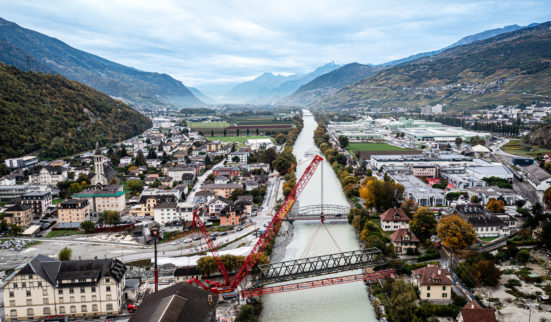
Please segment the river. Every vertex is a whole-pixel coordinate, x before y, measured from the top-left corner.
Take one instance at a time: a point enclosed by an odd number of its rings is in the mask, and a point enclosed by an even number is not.
[[[366,287],[362,282],[353,283],[263,296],[263,309],[260,320],[266,321],[377,321],[373,308],[369,300]],[[319,225],[318,221],[313,222],[296,221],[292,239],[286,247],[283,260],[289,260],[304,257],[328,254],[337,252],[339,247],[344,251],[359,250],[359,245],[352,226],[346,223],[334,223],[326,222],[326,226],[337,242],[338,247],[332,242],[328,232],[324,229],[320,229],[308,252],[303,254]],[[323,168],[324,204],[348,205],[347,201],[337,177],[328,162],[324,160],[302,193],[298,200],[301,206],[316,204],[321,204],[321,171]],[[303,110],[304,128],[297,139],[293,148],[298,163],[297,170],[297,179],[301,176],[310,161],[302,162],[306,159],[311,160],[313,152],[321,155],[313,140],[313,133],[317,126],[313,116],[309,111]],[[340,274],[345,275],[362,272],[358,270]]]

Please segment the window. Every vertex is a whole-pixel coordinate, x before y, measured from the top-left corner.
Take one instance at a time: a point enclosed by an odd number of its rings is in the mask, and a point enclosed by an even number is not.
[[[427,290],[430,290],[430,286],[431,285],[427,286]]]
[[[75,302],[75,297],[73,296],[70,297],[70,302]]]
[[[43,289],[43,296],[47,296],[48,294],[48,290],[47,289]]]
[[[69,291],[70,294],[74,294],[74,289],[72,288],[70,288]]]
[[[110,279],[108,277],[106,280],[106,283],[110,283]]]
[[[85,302],[86,301],[86,297],[85,296],[81,296],[81,302]]]
[[[81,305],[81,312],[87,312],[87,306],[85,305]]]
[[[13,286],[13,288],[17,289],[18,288],[18,284],[16,283],[14,283]]]
[[[50,308],[48,307],[46,307],[43,309],[44,315],[50,315],[51,313]]]
[[[442,290],[446,290],[446,286],[444,286],[446,285],[442,286]]]
[[[9,297],[14,297],[14,292],[12,291],[9,292]]]
[[[76,313],[76,306],[72,305],[71,307],[70,305],[70,313]]]
[[[27,308],[27,316],[32,316],[34,315],[34,311],[33,308],[29,308],[28,310]]]
[[[33,279],[33,275],[31,274],[32,275],[28,275],[28,279],[32,279],[31,280]]]
[[[107,286],[106,289],[107,292],[111,291],[111,290],[110,286]]]
[[[26,296],[31,296],[31,292],[30,291],[26,291]]]
[[[429,294],[428,292],[426,297],[429,298],[430,298],[430,292]]]
[[[96,295],[92,295],[92,301],[96,301],[97,300],[97,296]]]
[[[106,307],[107,310],[110,311],[113,309],[113,308],[112,304],[107,304]]]
[[[106,296],[106,300],[108,301],[112,300],[111,294],[107,294]]]
[[[98,311],[98,305],[97,304],[93,304],[92,307],[92,311]]]
[[[96,288],[95,287],[91,287],[91,292],[94,293],[96,292]]]
[[[49,304],[49,299],[47,298],[43,298],[43,304]]]
[[[9,304],[10,302],[10,306],[15,306],[15,300],[10,300]]]
[[[58,294],[63,294],[63,289],[59,289],[58,292]]]
[[[447,295],[447,293],[442,293],[442,297],[445,298],[447,298],[448,293]]]
[[[80,288],[80,293],[85,293],[85,288],[81,287],[83,288]]]
[[[63,297],[59,297],[59,303],[64,303],[64,298]]]
[[[42,282],[37,282],[38,287],[42,287]]]
[[[17,310],[10,310],[10,316],[13,317],[17,317]]]
[[[26,287],[26,283],[24,282],[22,282],[22,288],[25,288]]]

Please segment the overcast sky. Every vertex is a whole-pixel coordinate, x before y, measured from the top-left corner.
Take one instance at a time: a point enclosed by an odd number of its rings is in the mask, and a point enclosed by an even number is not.
[[[167,73],[188,85],[206,88],[216,84],[249,80],[264,72],[284,73],[307,72],[330,61],[342,64],[353,62],[376,64],[422,52],[442,48],[467,35],[512,24],[523,25],[551,20],[551,0],[443,1],[340,0],[336,1],[312,0],[275,0],[271,1],[249,0],[238,1],[228,0],[215,1],[201,0],[180,1],[172,0],[0,0],[0,17],[59,39],[74,47],[138,69]]]

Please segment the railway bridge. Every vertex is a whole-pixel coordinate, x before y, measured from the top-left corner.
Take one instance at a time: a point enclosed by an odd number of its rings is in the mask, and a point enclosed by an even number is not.
[[[322,212],[326,220],[346,220],[350,210],[350,206],[345,205],[323,204],[319,204],[315,205],[309,205],[300,207],[296,206],[292,208],[291,212],[289,213],[287,217],[290,221],[299,220],[319,220]]]

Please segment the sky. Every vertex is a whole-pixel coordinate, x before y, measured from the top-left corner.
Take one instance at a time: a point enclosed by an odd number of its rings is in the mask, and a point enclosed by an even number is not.
[[[264,72],[287,74],[308,72],[331,61],[341,64],[354,62],[378,64],[426,51],[440,49],[468,35],[513,24],[523,25],[551,20],[551,0],[498,1],[360,0],[276,0],[272,1],[250,0],[188,0],[0,0],[0,17],[25,27],[59,39],[74,47],[119,63],[147,71],[167,73],[185,84],[212,92],[230,84],[252,79]]]

